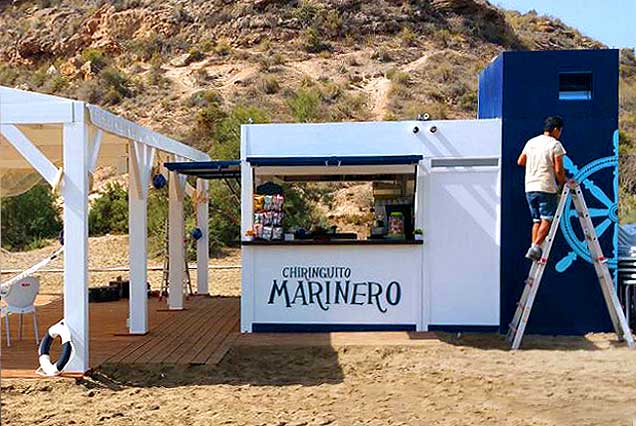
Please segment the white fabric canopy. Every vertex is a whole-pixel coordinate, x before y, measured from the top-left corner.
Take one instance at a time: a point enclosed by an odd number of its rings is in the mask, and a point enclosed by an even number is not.
[[[4,129],[8,126],[14,126],[57,168],[62,167],[63,124],[73,120],[73,106],[79,102],[73,100],[0,86],[0,126]],[[130,140],[139,142],[157,149],[157,154],[164,153],[162,159],[167,160],[168,154],[174,154],[186,160],[204,161],[209,159],[208,155],[170,138],[138,125],[96,106],[82,103],[88,111],[89,125],[89,143],[93,143],[98,132],[102,132],[101,141],[95,167],[111,166],[123,173],[127,168],[128,148]],[[3,196],[14,195],[24,192],[41,180],[41,176],[15,147],[7,141],[4,134],[0,130],[0,175]]]

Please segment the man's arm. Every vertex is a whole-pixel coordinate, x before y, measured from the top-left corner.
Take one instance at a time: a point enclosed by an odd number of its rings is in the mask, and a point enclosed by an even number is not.
[[[565,171],[563,164],[563,155],[555,155],[554,160],[555,176],[556,174],[557,181],[561,186],[565,184],[566,180],[566,176]]]
[[[522,152],[518,158],[517,162],[518,166],[525,167],[527,158],[526,154]]]

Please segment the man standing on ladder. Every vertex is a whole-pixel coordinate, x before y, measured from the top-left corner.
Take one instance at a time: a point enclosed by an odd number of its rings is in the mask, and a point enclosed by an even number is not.
[[[547,117],[544,124],[544,133],[527,141],[517,161],[518,166],[525,167],[525,187],[526,197],[530,210],[533,223],[531,246],[524,257],[536,261],[540,259],[542,255],[541,246],[549,231],[558,205],[560,191],[559,187],[565,184],[566,178],[563,163],[563,156],[566,152],[559,140],[563,129],[564,123],[560,116]]]

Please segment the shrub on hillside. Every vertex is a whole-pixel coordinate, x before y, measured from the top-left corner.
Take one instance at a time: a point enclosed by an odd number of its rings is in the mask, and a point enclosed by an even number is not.
[[[2,198],[1,218],[2,226],[1,232],[2,236],[2,247],[12,250],[19,250],[35,248],[41,245],[43,239],[57,237],[62,228],[62,224],[59,211],[55,204],[55,198],[48,185],[40,184],[25,193],[14,197]]]
[[[277,93],[280,89],[280,85],[276,77],[272,76],[267,76],[259,79],[259,85],[262,91],[267,94],[271,95]]]
[[[98,73],[108,66],[110,61],[106,58],[104,54],[101,50],[97,49],[90,48],[85,50],[81,53],[81,57],[84,62],[91,62],[91,69],[94,73]]]
[[[265,111],[256,107],[248,107],[239,105],[230,110],[226,117],[221,120],[216,127],[213,137],[216,142],[213,147],[212,152],[212,157],[216,159],[238,159],[240,156],[240,143],[241,125],[251,122],[255,124],[270,122],[269,114]]]
[[[319,120],[320,115],[321,93],[314,89],[301,89],[291,97],[287,102],[292,115],[297,122],[310,122]]]
[[[307,29],[302,33],[301,42],[304,49],[306,51],[309,53],[320,53],[324,51],[330,51],[332,48],[331,44],[323,40],[320,35],[318,30],[313,27]]]
[[[89,213],[89,235],[96,236],[108,234],[124,234],[128,232],[128,194],[126,189],[119,183],[109,183],[100,197],[96,199]]]

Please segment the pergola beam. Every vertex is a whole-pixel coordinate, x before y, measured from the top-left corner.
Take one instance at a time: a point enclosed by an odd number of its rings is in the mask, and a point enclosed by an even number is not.
[[[69,101],[51,101],[53,102],[21,103],[10,103],[4,102],[0,104],[0,124],[7,124],[16,125],[27,124],[55,124],[72,123],[75,119],[73,108],[73,103]]]
[[[191,147],[178,142],[170,138],[136,124],[93,105],[87,105],[91,120],[94,125],[108,132],[129,140],[133,140],[153,147],[159,150],[174,154],[187,160],[200,161],[205,161],[211,159],[208,155]]]

